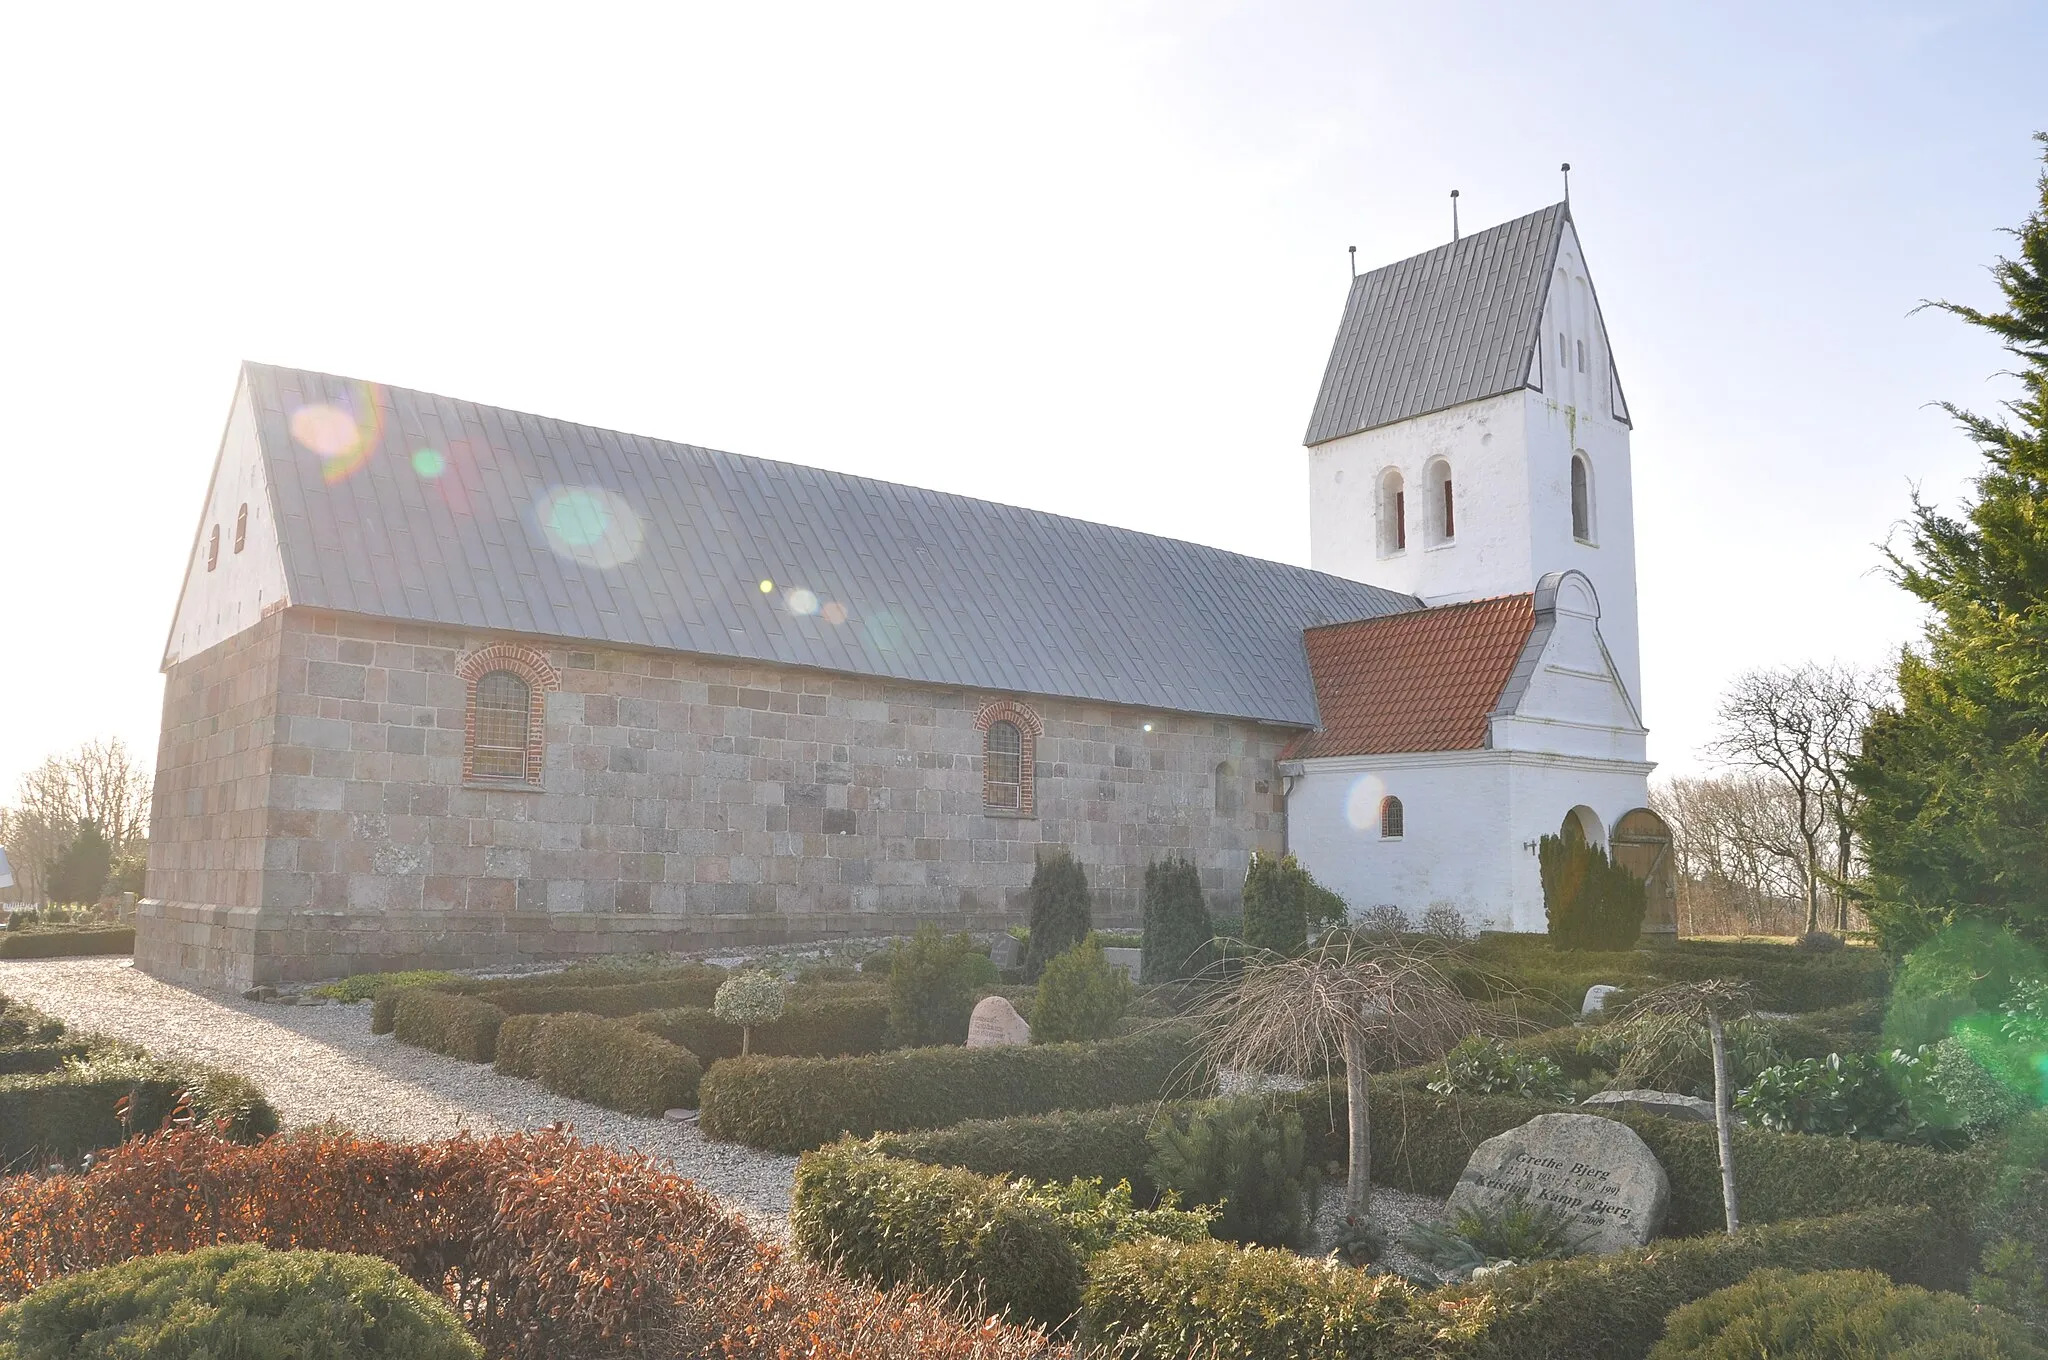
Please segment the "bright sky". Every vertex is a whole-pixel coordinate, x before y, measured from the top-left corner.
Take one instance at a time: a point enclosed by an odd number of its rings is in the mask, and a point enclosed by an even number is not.
[[[1633,413],[1647,718],[1667,772],[1695,765],[1720,686],[1741,668],[1815,658],[1878,660],[1917,631],[1916,611],[1875,569],[1912,484],[1954,499],[1974,457],[1930,401],[1995,402],[1998,349],[1946,317],[1908,314],[1922,297],[1992,301],[1986,267],[2033,199],[2048,8],[2025,0],[1890,4],[1268,4],[1127,5],[159,6],[10,5],[0,16],[0,410],[0,801],[43,755],[107,735],[153,751],[163,684],[157,667],[240,359],[338,372],[626,430],[952,490],[1306,563],[1304,428],[1346,291],[1348,244],[1372,267],[1442,242],[1454,186],[1469,230],[1554,202],[1562,160]]]

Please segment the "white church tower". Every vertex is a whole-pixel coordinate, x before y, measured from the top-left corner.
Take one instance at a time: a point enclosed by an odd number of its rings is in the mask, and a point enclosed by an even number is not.
[[[1525,592],[1551,572],[1582,572],[1598,593],[1600,633],[1639,713],[1642,703],[1630,457],[1630,418],[1592,281],[1567,204],[1561,203],[1368,273],[1355,279],[1305,440],[1310,452],[1311,565],[1318,570],[1415,594],[1431,605]]]

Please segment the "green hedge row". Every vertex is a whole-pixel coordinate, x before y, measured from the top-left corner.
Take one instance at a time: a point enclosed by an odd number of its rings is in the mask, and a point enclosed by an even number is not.
[[[72,956],[133,954],[135,931],[132,926],[80,926],[52,928],[27,928],[0,932],[0,959],[35,959]]]
[[[668,1109],[695,1106],[703,1068],[696,1055],[687,1049],[614,1020],[593,1015],[570,1013],[507,1016],[497,1031],[495,1066],[500,1073],[534,1080],[551,1092],[628,1113],[658,1118]]]
[[[1100,1107],[1146,1100],[1207,1084],[1196,1057],[1193,1031],[1183,1027],[1163,1028],[1099,1043],[978,1048],[936,1047],[838,1059],[748,1057],[717,1063],[703,1081],[701,1127],[707,1136],[781,1152],[801,1152],[844,1135],[945,1127],[966,1120]]]
[[[1233,1356],[1241,1360],[1320,1360],[1339,1357],[1446,1356],[1485,1360],[1641,1360],[1660,1337],[1668,1312],[1770,1265],[1806,1269],[1876,1268],[1903,1282],[1954,1288],[1966,1253],[1933,1210],[1911,1206],[1745,1229],[1739,1234],[1656,1242],[1648,1248],[1509,1269],[1477,1283],[1424,1295],[1400,1280],[1282,1251],[1156,1240],[1112,1247],[1090,1261],[1081,1317],[1081,1336],[1131,1360],[1180,1360],[1192,1354]]]
[[[867,989],[848,995],[838,995],[838,989],[793,989],[784,1014],[779,1020],[753,1027],[750,1052],[764,1056],[833,1057],[877,1053],[893,1047],[889,1032],[889,1002],[886,995]],[[680,1007],[647,1012],[631,1018],[632,1026],[688,1048],[707,1061],[740,1056],[741,1028],[719,1019],[710,1008]]]
[[[1137,1204],[1153,1204],[1159,1192],[1148,1171],[1153,1154],[1146,1134],[1163,1107],[1155,1102],[1087,1110],[1066,1110],[994,1120],[971,1120],[940,1129],[880,1135],[873,1145],[888,1156],[934,1165],[959,1167],[985,1175],[1023,1177],[1042,1182],[1064,1182],[1075,1178],[1100,1177],[1108,1184],[1129,1182]]]
[[[86,1042],[62,1039],[51,1042],[19,1044],[0,1047],[0,1075],[33,1074],[55,1072],[69,1060],[86,1057],[92,1047]]]
[[[278,1114],[247,1080],[219,1070],[160,1062],[135,1054],[92,1068],[0,1077],[0,1172],[15,1173],[52,1159],[72,1162],[84,1154],[117,1144],[130,1136],[157,1131],[174,1112],[181,1094],[190,1092],[193,1116],[211,1122],[225,1122],[228,1136],[249,1142],[279,1131]],[[127,1119],[123,1121],[121,1108],[125,1100]]]
[[[1008,1183],[956,1168],[926,1166],[891,1158],[851,1141],[806,1154],[797,1166],[790,1213],[791,1238],[801,1254],[885,1289],[902,1283],[931,1290],[979,1289],[980,1296],[962,1300],[981,1314],[1001,1312],[1015,1321],[1062,1327],[1079,1307],[1084,1270],[1082,1256],[1055,1215]]]
[[[599,969],[521,979],[463,983],[449,989],[487,999],[509,1014],[578,1012],[620,1018],[646,1011],[685,1006],[710,1007],[728,971],[712,965],[690,964],[625,981],[610,980]]]
[[[1851,949],[1832,954],[1805,953],[1779,946],[1779,955],[1724,952],[1708,947],[1695,946],[1656,954],[1650,966],[1659,978],[1675,981],[1694,981],[1715,978],[1740,978],[1752,983],[1759,1009],[1799,1013],[1826,1010],[1888,995],[1891,984],[1890,962],[1875,950]]]
[[[405,988],[392,995],[392,1032],[400,1042],[474,1062],[486,1063],[494,1060],[499,1029],[507,1017],[505,1011],[481,998],[430,988]]]
[[[0,995],[0,1047],[49,1043],[62,1038],[65,1027],[62,1021],[13,998]]]

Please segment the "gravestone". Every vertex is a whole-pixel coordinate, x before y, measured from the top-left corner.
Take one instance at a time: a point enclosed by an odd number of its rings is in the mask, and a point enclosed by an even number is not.
[[[1133,983],[1142,982],[1142,949],[1126,947],[1104,947],[1103,952],[1105,961],[1110,967],[1123,969]]]
[[[998,969],[1014,969],[1022,966],[1024,949],[1023,942],[1006,932],[996,937],[991,947],[991,960]]]
[[[1550,1206],[1564,1214],[1582,1252],[1607,1253],[1647,1243],[1660,1230],[1669,1205],[1669,1178],[1651,1150],[1633,1130],[1614,1120],[1586,1114],[1545,1114],[1478,1145],[1450,1197],[1445,1212],[1453,1221],[1462,1210],[1504,1211],[1519,1199],[1538,1206]]]
[[[1008,1000],[1000,996],[988,996],[977,1003],[971,1015],[966,1047],[977,1047],[1026,1045],[1030,1043],[1030,1027]]]
[[[1657,1114],[1685,1121],[1713,1123],[1715,1118],[1714,1107],[1711,1101],[1678,1093],[1643,1089],[1598,1092],[1586,1097],[1580,1102],[1581,1107],[1597,1112],[1618,1111],[1634,1111]]]
[[[1597,984],[1588,988],[1582,1004],[1582,1017],[1606,1010],[1607,997],[1621,990],[1618,986],[1604,984]]]

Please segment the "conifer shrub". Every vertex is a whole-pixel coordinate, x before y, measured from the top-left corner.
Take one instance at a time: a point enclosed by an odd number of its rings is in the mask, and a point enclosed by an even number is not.
[[[210,1360],[217,1356],[310,1357],[329,1360],[481,1360],[483,1351],[445,1304],[386,1262],[373,1257],[322,1251],[278,1251],[242,1244],[144,1257],[52,1280],[0,1313],[0,1360],[66,1360],[70,1357],[148,1356],[156,1360]]]
[[[940,1128],[966,1120],[1095,1108],[1156,1099],[1202,1081],[1192,1031],[1179,1027],[1162,1028],[1098,1043],[976,1048],[944,1047],[917,1048],[859,1057],[828,1059],[749,1057],[715,1063],[702,1082],[700,1126],[706,1136],[775,1151],[798,1153],[833,1141],[841,1136]]]
[[[1209,965],[1214,926],[1203,897],[1198,871],[1187,859],[1176,857],[1147,864],[1142,897],[1144,980],[1148,984],[1178,981],[1199,976]]]
[[[1155,1155],[1148,1171],[1153,1182],[1191,1206],[1217,1208],[1213,1234],[1238,1243],[1279,1247],[1300,1245],[1307,1231],[1306,1144],[1300,1114],[1255,1098],[1206,1103],[1163,1115],[1148,1134]]]
[[[1099,937],[1092,933],[1080,944],[1049,961],[1040,978],[1030,1025],[1032,1043],[1079,1042],[1107,1038],[1115,1031],[1132,1004],[1133,987],[1127,973],[1108,964]]]
[[[695,1106],[703,1068],[697,1056],[684,1048],[622,1022],[601,1017],[570,1013],[506,1017],[497,1036],[496,1070],[509,1075],[533,1079],[550,1092],[632,1114],[658,1118],[669,1109]]]
[[[1068,850],[1063,849],[1039,850],[1030,887],[1030,932],[1024,963],[1027,980],[1035,981],[1051,960],[1083,941],[1092,928],[1092,903],[1084,869]]]
[[[1277,856],[1254,850],[1249,864],[1243,892],[1244,912],[1244,942],[1248,948],[1280,954],[1296,954],[1306,945],[1308,926],[1306,894],[1307,876],[1293,856]]]
[[[1667,1319],[1665,1337],[1651,1353],[1651,1360],[1750,1360],[1766,1354],[1776,1360],[1833,1360],[1851,1355],[1866,1360],[2048,1360],[2048,1350],[2037,1346],[2017,1318],[1957,1295],[1898,1285],[1876,1270],[1795,1271],[1787,1269],[1766,1269],[1675,1310]]]
[[[1563,836],[1545,835],[1539,842],[1539,867],[1551,945],[1558,950],[1625,950],[1634,948],[1648,904],[1645,884],[1624,866],[1610,860],[1604,848],[1587,844],[1575,831]]]
[[[393,1034],[399,1042],[477,1063],[490,1063],[495,1055],[498,1032],[507,1014],[496,1005],[481,998],[427,988],[405,988],[393,993]]]
[[[994,962],[964,933],[945,937],[934,923],[921,924],[911,940],[893,945],[889,957],[889,1024],[896,1043],[909,1047],[964,1044],[972,1011],[980,991],[998,980]]]

